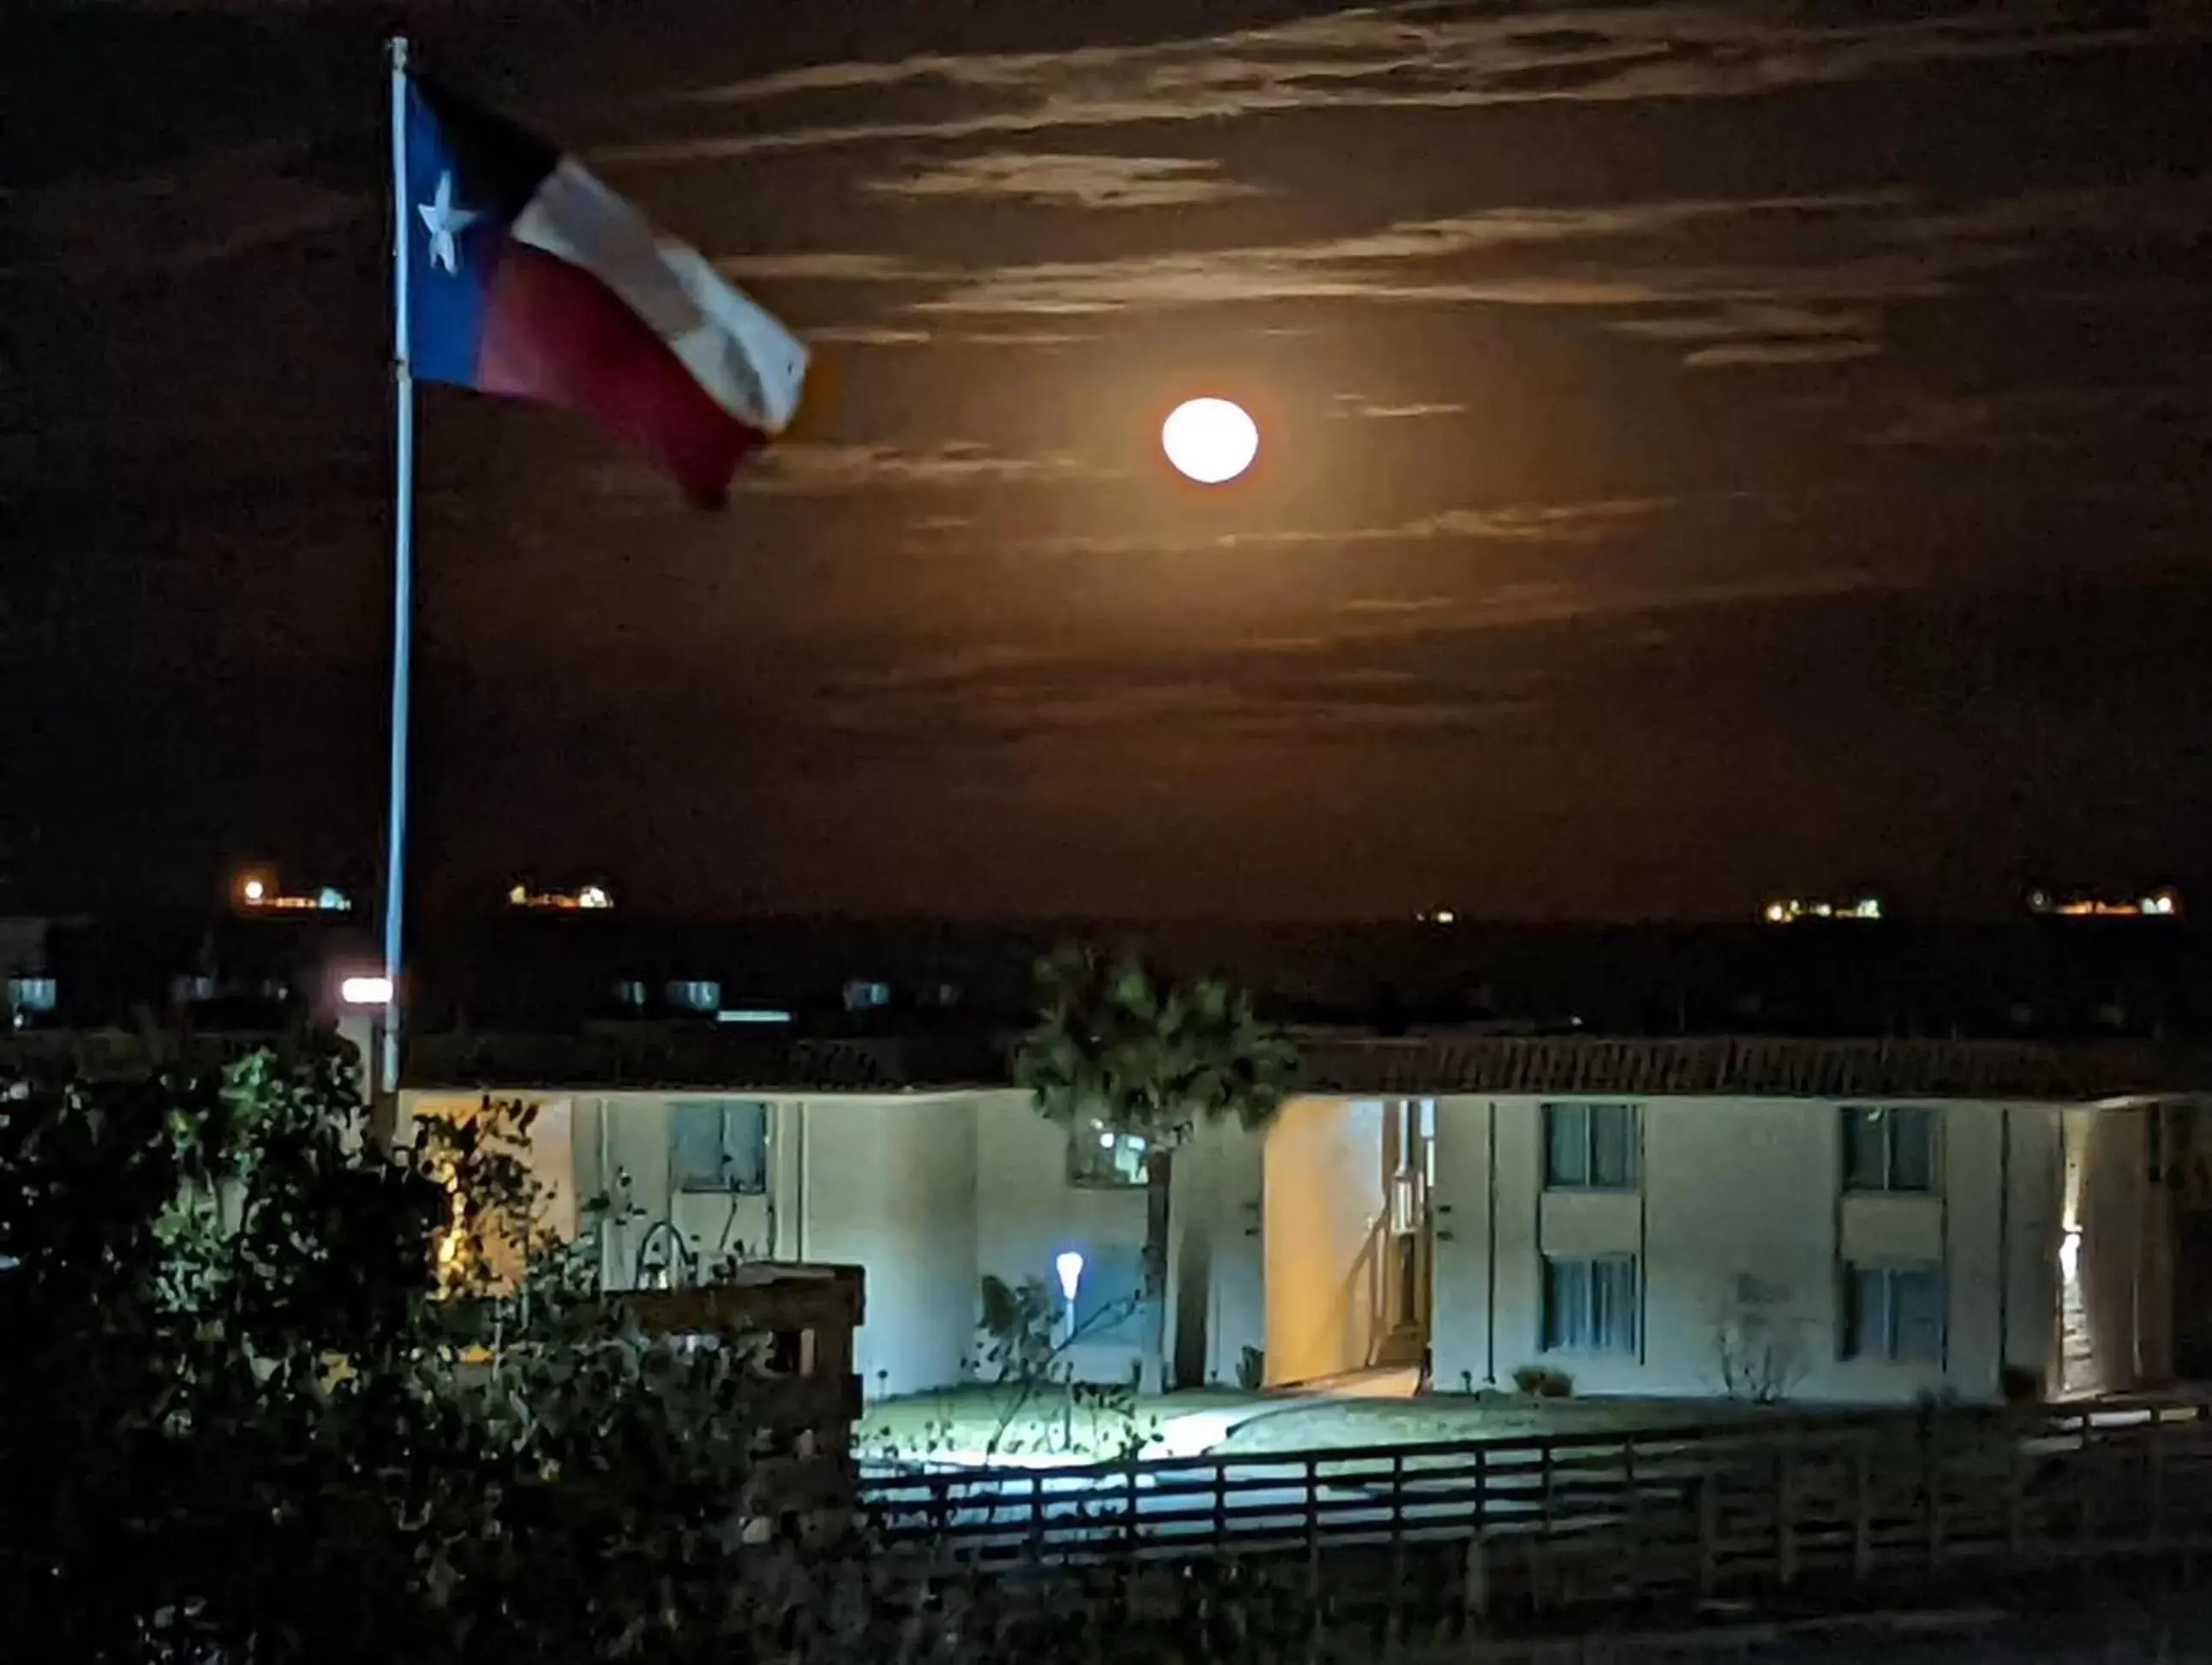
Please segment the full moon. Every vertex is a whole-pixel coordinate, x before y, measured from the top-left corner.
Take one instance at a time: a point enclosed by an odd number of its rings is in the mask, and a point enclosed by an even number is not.
[[[1217,398],[1200,398],[1181,404],[1167,417],[1161,432],[1162,446],[1169,460],[1178,471],[1194,481],[1207,485],[1223,484],[1243,473],[1253,462],[1259,447],[1259,432],[1252,418],[1234,402]]]

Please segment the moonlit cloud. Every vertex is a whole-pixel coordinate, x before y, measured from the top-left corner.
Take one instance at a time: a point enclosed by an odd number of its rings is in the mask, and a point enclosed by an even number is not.
[[[1332,419],[1379,420],[1382,421],[1407,420],[1463,414],[1468,407],[1462,403],[1453,401],[1414,401],[1391,403],[1373,401],[1356,394],[1338,394],[1328,413]]]
[[[1255,193],[1253,187],[1218,177],[1219,163],[1212,160],[1091,155],[996,153],[964,158],[897,178],[868,181],[867,190],[910,199],[1017,200],[1086,209],[1124,210],[1194,204]]]
[[[1943,294],[1960,276],[2010,258],[2005,245],[1902,247],[1895,240],[1850,235],[1899,210],[1896,198],[1850,194],[1826,198],[1654,203],[1577,210],[1496,210],[1437,220],[1394,223],[1379,229],[1306,242],[1012,265],[953,278],[936,293],[911,303],[915,312],[1074,317],[1136,309],[1316,300],[1619,310],[1698,308],[1701,315],[1777,308],[1820,308]],[[1651,241],[1697,226],[1710,227],[1702,262],[1660,260]],[[1729,253],[1732,236],[1744,243],[1740,260],[1710,259]],[[1830,229],[1817,242],[1805,230],[1816,223]]]
[[[1674,498],[1622,497],[1568,503],[1523,503],[1481,508],[1457,508],[1382,524],[1334,528],[1307,527],[1260,528],[1202,534],[1159,535],[1075,533],[1043,540],[1035,547],[1055,554],[1112,556],[1170,552],[1445,541],[1575,545],[1596,543],[1638,524],[1649,521],[1678,505]]]
[[[2132,446],[2151,433],[2184,445],[2212,442],[2212,423],[2197,389],[2174,383],[2153,382],[2132,387],[2025,388],[1975,394],[1913,395],[1899,412],[1862,436],[1865,445],[1903,451],[1948,451],[2007,454],[2066,451],[2100,444]]]
[[[296,146],[264,146],[214,154],[172,170],[122,180],[64,182],[21,193],[12,204],[22,229],[45,263],[84,278],[128,278],[157,271],[179,275],[216,266],[367,219],[374,210],[374,198],[295,177],[285,169],[297,160]]]
[[[1991,10],[1923,20],[1820,22],[1801,9],[1683,1],[1652,5],[1464,9],[1428,3],[1363,9],[1191,40],[1042,52],[919,56],[802,68],[694,91],[678,107],[696,114],[866,89],[900,113],[867,120],[803,121],[763,132],[750,117],[743,131],[684,135],[606,148],[595,159],[607,166],[684,162],[823,146],[1227,119],[1283,112],[1349,108],[1460,109],[1528,101],[1618,101],[1770,96],[1787,88],[1840,83],[1913,65],[2095,50],[2146,39],[2146,30],[2104,27],[2053,12],[2022,19]]]
[[[1699,348],[1686,355],[1682,363],[1691,369],[1833,364],[1870,357],[1881,350],[1872,341],[1806,339],[1740,342]]]
[[[1069,455],[1018,456],[1002,454],[974,442],[951,441],[926,449],[880,443],[831,444],[791,442],[768,448],[757,466],[740,478],[739,489],[757,495],[781,495],[915,486],[943,487],[1014,483],[1039,483],[1102,477],[1103,470]]]
[[[807,332],[807,338],[812,343],[866,346],[902,346],[927,345],[933,338],[927,330],[869,326],[820,326]]]
[[[920,265],[895,254],[872,252],[817,251],[724,255],[713,262],[724,275],[740,282],[772,281],[831,283],[920,282],[950,274],[939,269]]]
[[[1341,611],[1347,613],[1400,616],[1448,610],[1456,605],[1455,598],[1448,595],[1431,594],[1408,597],[1356,597],[1341,603]]]

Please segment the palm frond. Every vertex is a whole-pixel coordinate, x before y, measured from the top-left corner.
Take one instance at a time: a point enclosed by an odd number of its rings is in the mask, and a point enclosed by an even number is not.
[[[1215,978],[1175,984],[1158,978],[1133,954],[1109,957],[1090,945],[1072,942],[1057,948],[1039,964],[1039,1015],[1014,1055],[1015,1080],[1030,1093],[1038,1113],[1062,1125],[1087,1119],[1168,1148],[1194,1124],[1234,1119],[1248,1127],[1264,1125],[1291,1089],[1296,1078],[1297,1054],[1286,1037],[1260,1017],[1249,994]]]

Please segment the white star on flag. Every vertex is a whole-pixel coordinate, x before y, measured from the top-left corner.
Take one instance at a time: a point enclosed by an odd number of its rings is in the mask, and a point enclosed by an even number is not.
[[[479,217],[478,211],[458,205],[453,201],[453,180],[450,170],[441,172],[433,201],[417,204],[417,210],[429,235],[429,256],[432,265],[457,275],[459,262],[457,236]]]

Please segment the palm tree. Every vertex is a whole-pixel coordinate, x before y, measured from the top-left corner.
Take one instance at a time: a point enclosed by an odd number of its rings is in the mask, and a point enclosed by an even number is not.
[[[1263,1126],[1275,1113],[1295,1077],[1296,1053],[1288,1040],[1258,1017],[1250,994],[1215,979],[1172,985],[1156,977],[1133,954],[1109,958],[1090,946],[1069,944],[1048,955],[1038,967],[1041,1013],[1015,1055],[1015,1076],[1042,1115],[1072,1131],[1142,1141],[1147,1198],[1143,1290],[1151,1305],[1146,1379],[1164,1384],[1170,1183],[1175,1149],[1196,1125],[1235,1119],[1248,1129]]]

